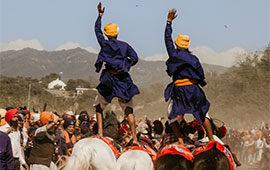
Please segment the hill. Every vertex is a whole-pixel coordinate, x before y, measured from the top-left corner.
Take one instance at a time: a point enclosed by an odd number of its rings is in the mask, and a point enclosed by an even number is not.
[[[20,76],[25,77],[40,78],[45,76],[51,73],[59,73],[63,71],[62,80],[66,81],[69,79],[82,79],[97,82],[99,74],[95,72],[94,64],[97,58],[97,54],[90,53],[87,51],[80,48],[73,49],[69,50],[55,51],[40,51],[30,48],[26,48],[21,50],[15,51],[14,50],[6,51],[0,53],[0,62],[1,60],[0,74],[4,76],[13,77]],[[140,87],[148,87],[156,83],[165,84],[171,80],[167,75],[165,71],[166,69],[164,61],[151,61],[139,60],[138,64],[134,66],[130,72],[135,83]],[[220,66],[207,64],[202,64],[206,72],[215,72],[219,74],[224,73],[228,68]]]

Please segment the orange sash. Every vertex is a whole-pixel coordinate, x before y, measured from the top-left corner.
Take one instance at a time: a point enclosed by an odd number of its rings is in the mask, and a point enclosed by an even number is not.
[[[118,72],[115,70],[110,69],[109,72],[110,74],[114,76],[114,75],[125,74],[125,72]]]
[[[183,86],[196,84],[196,81],[186,78],[184,79],[179,79],[174,82],[175,86]]]

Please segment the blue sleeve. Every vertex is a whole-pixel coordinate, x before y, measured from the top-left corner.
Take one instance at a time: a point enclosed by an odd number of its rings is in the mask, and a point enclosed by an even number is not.
[[[129,62],[131,67],[132,66],[134,65],[138,62],[138,58],[137,54],[133,48],[129,45],[128,44],[127,51],[127,55],[129,58]]]
[[[14,169],[14,165],[13,156],[11,142],[9,137],[8,139],[7,144],[6,148],[7,146],[7,150],[5,151],[7,151],[6,156],[7,169],[9,170],[13,170]]]
[[[172,31],[171,22],[167,22],[167,24],[165,30],[165,43],[166,47],[169,57],[172,57],[173,55],[176,51],[176,49],[175,49],[171,35],[172,35]]]
[[[200,74],[197,74],[200,78],[201,79],[198,83],[203,87],[207,84],[205,80],[203,79],[205,79],[204,72],[204,71],[199,61],[197,61],[196,66],[196,71]]]
[[[101,29],[101,16],[98,16],[98,17],[95,23],[95,32],[99,45],[100,43],[101,48],[104,47],[105,41],[105,39],[103,33]]]

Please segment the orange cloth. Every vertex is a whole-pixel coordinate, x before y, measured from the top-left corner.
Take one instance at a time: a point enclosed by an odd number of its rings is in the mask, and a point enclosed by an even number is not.
[[[3,119],[1,119],[0,124],[0,126],[2,126],[6,124],[7,122]]]
[[[184,147],[179,145],[171,144],[172,145],[168,145],[163,148],[160,153],[157,157],[157,160],[160,156],[161,157],[168,154],[179,155],[183,156],[184,157],[190,161],[193,162],[194,158],[192,154],[189,149],[188,149]]]
[[[75,144],[76,142],[76,138],[73,134],[71,138],[70,137],[67,131],[65,129],[64,131],[65,139],[65,143],[69,143],[72,142],[74,147]],[[74,148],[68,148],[68,151],[71,153],[73,149]]]
[[[196,83],[196,81],[186,78],[184,79],[179,79],[174,82],[175,86],[181,86],[192,85]]]

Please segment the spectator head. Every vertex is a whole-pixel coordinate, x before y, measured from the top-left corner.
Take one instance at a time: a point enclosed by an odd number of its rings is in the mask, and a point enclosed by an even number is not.
[[[24,110],[25,115],[27,119],[30,117],[30,111],[28,110]]]
[[[84,122],[87,122],[88,123],[90,119],[88,114],[87,111],[84,111],[80,112],[79,116],[78,120],[79,118],[80,124]]]
[[[5,110],[7,111],[15,108],[11,107],[6,107]]]
[[[5,117],[7,111],[4,109],[0,109],[0,126],[2,126],[6,124]]]
[[[156,134],[161,135],[164,129],[162,122],[158,120],[155,120],[153,123],[153,127],[154,131]]]
[[[137,133],[146,134],[147,134],[147,127],[148,127],[146,123],[142,121],[138,124],[138,125],[136,129],[137,131]]]
[[[75,115],[73,111],[66,111],[64,115],[70,115],[74,116]]]
[[[171,127],[170,126],[168,121],[166,121],[165,124],[165,132],[166,134],[173,133],[173,131]]]
[[[11,109],[7,111],[5,116],[5,120],[8,124],[14,128],[17,128],[18,124],[18,110],[16,109]]]
[[[64,122],[63,126],[66,131],[70,134],[73,134],[74,132],[75,125],[76,121],[75,117],[72,115],[64,115],[63,119],[64,121]]]
[[[58,117],[59,116],[57,116],[51,112],[45,111],[41,113],[40,116],[40,121],[42,125],[45,125],[47,122],[56,120]]]
[[[24,119],[25,121],[24,116],[24,115],[20,113],[18,115],[18,124],[19,128],[23,128],[24,124]],[[18,110],[18,112],[19,112],[19,111]]]
[[[33,113],[31,116],[31,120],[34,122],[36,122],[40,120],[40,114],[38,113]]]

